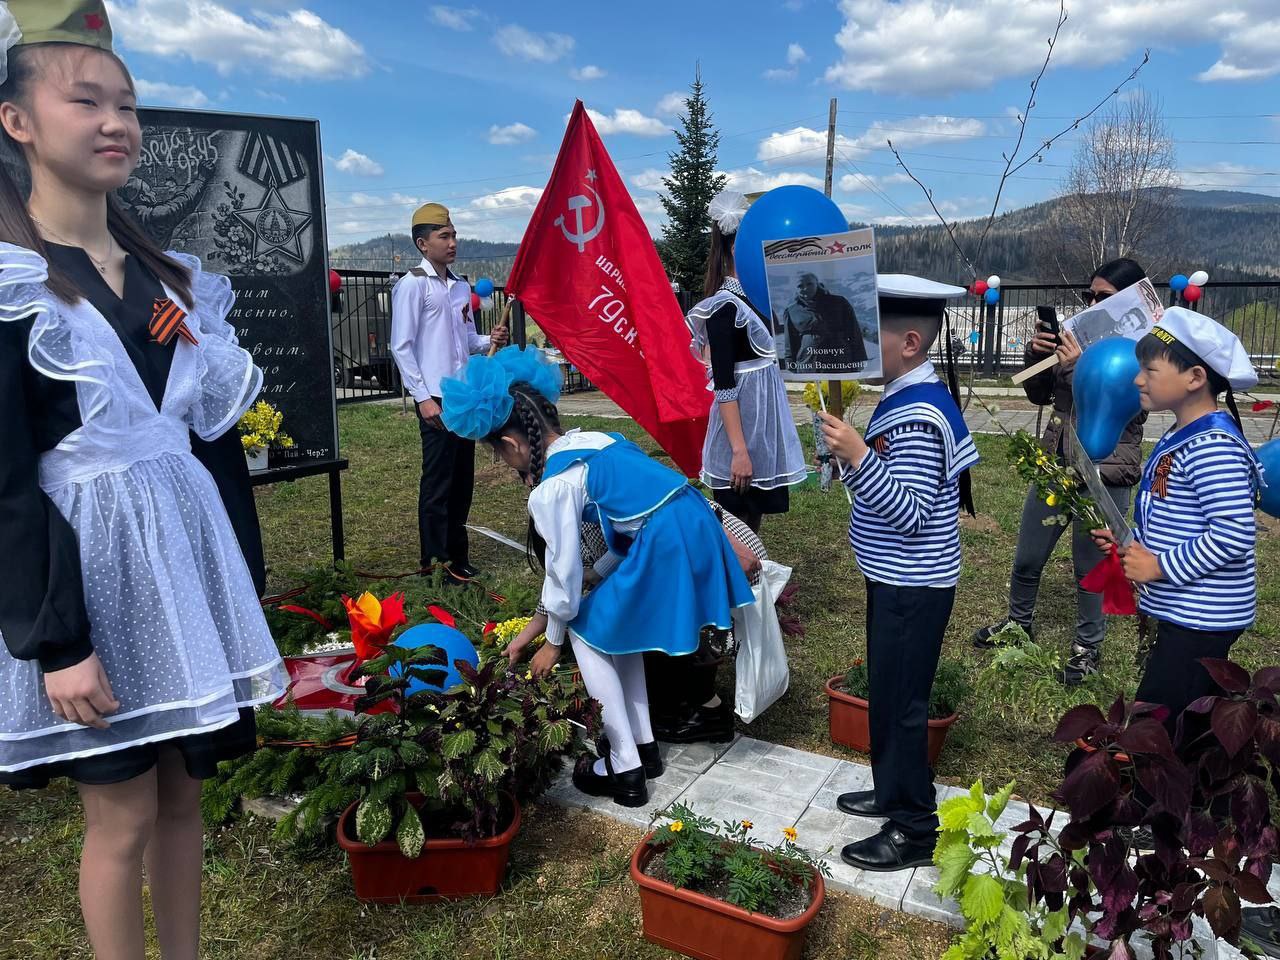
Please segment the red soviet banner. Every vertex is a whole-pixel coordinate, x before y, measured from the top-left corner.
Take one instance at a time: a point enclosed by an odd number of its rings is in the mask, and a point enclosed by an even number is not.
[[[576,103],[553,172],[524,236],[505,289],[517,297],[566,358],[653,436],[688,477],[698,475],[711,400],[704,368],[689,350],[690,334],[647,229],[580,100]]]

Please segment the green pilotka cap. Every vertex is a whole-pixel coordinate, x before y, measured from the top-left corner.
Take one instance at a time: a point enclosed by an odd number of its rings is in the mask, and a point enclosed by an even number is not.
[[[95,47],[108,51],[112,51],[112,32],[104,0],[10,0],[0,3],[0,20],[4,19],[3,13],[6,7],[16,23],[21,36],[16,45],[25,45],[53,42],[71,43]]]

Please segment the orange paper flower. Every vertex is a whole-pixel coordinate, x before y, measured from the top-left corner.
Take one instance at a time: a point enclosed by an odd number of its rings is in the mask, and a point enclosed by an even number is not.
[[[347,611],[358,664],[378,656],[389,641],[394,630],[407,622],[404,610],[404,593],[396,593],[381,601],[369,592],[365,592],[355,601],[344,595],[343,601]]]

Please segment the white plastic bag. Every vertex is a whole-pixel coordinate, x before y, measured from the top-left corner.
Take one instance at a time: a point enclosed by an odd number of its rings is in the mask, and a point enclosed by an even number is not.
[[[735,712],[746,723],[750,723],[783,695],[788,688],[789,672],[786,652],[775,606],[775,600],[785,588],[792,574],[792,568],[767,560],[763,562],[760,583],[753,588],[755,603],[734,611],[734,628],[738,641],[736,664]]]

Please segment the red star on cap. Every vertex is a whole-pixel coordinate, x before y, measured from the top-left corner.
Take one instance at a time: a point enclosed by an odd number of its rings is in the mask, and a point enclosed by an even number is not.
[[[84,20],[86,29],[94,31],[101,31],[105,25],[103,17],[97,13],[84,14]]]

